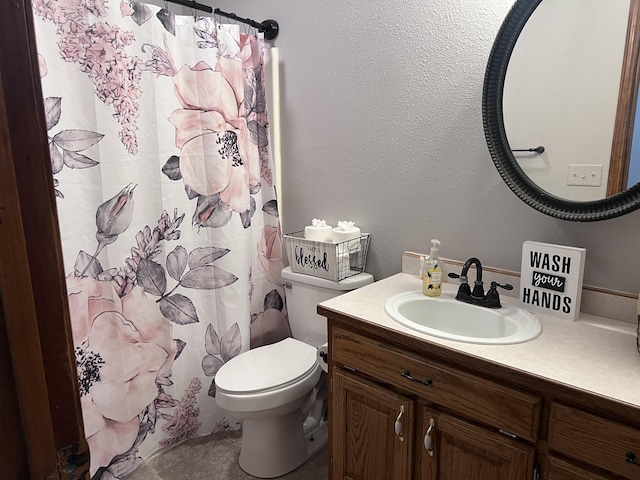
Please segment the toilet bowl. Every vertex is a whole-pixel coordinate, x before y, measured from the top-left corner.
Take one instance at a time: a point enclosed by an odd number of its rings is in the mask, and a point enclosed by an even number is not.
[[[244,471],[258,478],[275,478],[294,470],[327,444],[328,428],[326,420],[327,400],[326,377],[317,359],[318,347],[327,341],[326,320],[315,313],[318,303],[373,282],[371,274],[361,273],[338,282],[292,272],[288,266],[281,273],[287,283],[287,308],[293,337],[244,352],[225,363],[215,375],[216,403],[228,414],[242,421],[242,439],[239,462]]]
[[[322,390],[321,377],[326,381],[316,356],[316,348],[292,338],[288,338],[277,343],[253,349],[230,360],[216,373],[216,401],[223,410],[243,422],[243,435],[239,461],[241,468],[251,475],[261,478],[274,478],[285,474],[295,469],[326,444],[327,426],[324,417],[324,407],[319,411],[315,409],[318,418],[305,420],[308,414],[314,411],[315,402],[326,402],[326,390],[322,396],[317,393]]]

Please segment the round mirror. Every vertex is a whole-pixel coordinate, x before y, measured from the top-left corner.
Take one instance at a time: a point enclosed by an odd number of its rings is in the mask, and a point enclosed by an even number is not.
[[[507,185],[526,203],[547,215],[574,221],[595,221],[616,217],[640,208],[640,185],[637,171],[640,167],[640,157],[634,160],[633,149],[640,147],[640,134],[636,135],[637,147],[633,141],[638,86],[638,58],[640,54],[640,0],[628,0],[612,3],[605,0],[518,0],[507,16],[496,38],[486,69],[483,94],[483,117],[486,140],[495,165]]]

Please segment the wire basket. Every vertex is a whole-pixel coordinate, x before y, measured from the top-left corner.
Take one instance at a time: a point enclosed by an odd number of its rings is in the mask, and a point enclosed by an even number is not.
[[[365,267],[370,238],[370,234],[363,234],[357,238],[337,243],[308,240],[304,238],[304,230],[283,235],[284,245],[289,266],[293,272],[306,274],[335,281],[339,281],[363,272]]]

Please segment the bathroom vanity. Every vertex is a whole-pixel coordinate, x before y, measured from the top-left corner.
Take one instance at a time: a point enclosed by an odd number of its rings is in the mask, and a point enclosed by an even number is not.
[[[427,336],[394,322],[384,312],[384,301],[396,293],[421,289],[418,277],[402,273],[318,305],[318,312],[329,319],[330,444],[330,479],[397,480],[406,479],[549,480],[640,479],[640,359],[631,329],[603,328],[580,322],[571,322],[537,314],[543,326],[542,334],[530,342],[504,346],[468,344]],[[445,288],[456,289],[455,285],[445,284]]]

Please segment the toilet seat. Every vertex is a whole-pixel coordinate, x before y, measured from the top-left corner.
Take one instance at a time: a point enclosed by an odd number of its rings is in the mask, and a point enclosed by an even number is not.
[[[264,393],[280,389],[299,382],[313,373],[317,366],[317,349],[312,346],[291,338],[287,338],[277,343],[256,348],[243,353],[235,357],[222,366],[215,376],[216,389],[235,395]]]
[[[316,348],[292,338],[288,338],[275,344],[260,347],[243,353],[232,359],[220,368],[215,377],[216,391],[215,398],[218,405],[224,410],[237,417],[262,416],[266,410],[271,410],[273,414],[286,412],[303,406],[321,377],[322,369],[318,361]]]

